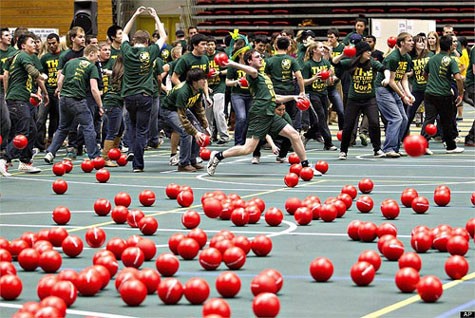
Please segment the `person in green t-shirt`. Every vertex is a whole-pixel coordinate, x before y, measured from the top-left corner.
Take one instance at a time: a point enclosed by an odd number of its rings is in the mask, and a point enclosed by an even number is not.
[[[300,66],[295,58],[287,54],[287,52],[290,46],[290,38],[283,36],[279,36],[276,41],[276,46],[277,50],[274,55],[266,60],[266,64],[264,72],[271,78],[276,94],[285,95],[295,95],[296,91],[295,85],[298,87],[298,93],[301,97],[305,97],[305,88]],[[285,103],[286,105],[286,111],[292,119],[294,128],[299,129],[301,128],[301,119],[300,112],[296,106],[295,101],[292,99]],[[294,82],[294,78],[295,76],[296,84]]]
[[[406,112],[408,119],[405,136],[410,135],[410,127],[419,107],[422,103],[424,99],[424,94],[426,87],[427,79],[424,75],[424,68],[429,60],[434,54],[427,49],[427,44],[425,36],[417,35],[413,37],[414,45],[413,49],[410,53],[412,61],[411,69],[413,70],[412,74],[410,78],[412,85],[412,93],[415,99],[414,103],[410,106],[407,106]],[[430,152],[426,153],[430,155]]]
[[[84,139],[89,159],[94,159],[100,155],[96,142],[96,134],[93,121],[93,115],[87,103],[87,91],[89,87],[93,97],[98,106],[98,112],[102,117],[103,111],[102,102],[100,92],[98,86],[98,81],[100,77],[98,70],[95,64],[99,57],[99,50],[97,46],[93,45],[88,45],[84,50],[85,57],[73,59],[66,63],[58,79],[57,89],[60,93],[60,102],[59,106],[60,114],[60,121],[59,126],[56,132],[44,158],[44,161],[51,164],[73,125],[77,122],[83,129]]]
[[[233,61],[229,61],[223,65],[245,71],[253,101],[248,118],[249,122],[245,145],[238,145],[221,152],[212,152],[210,159],[207,166],[207,172],[210,176],[214,175],[217,165],[225,158],[247,155],[253,152],[261,139],[265,138],[266,134],[273,135],[277,134],[289,138],[294,150],[300,158],[303,167],[309,166],[304,146],[298,132],[280,116],[275,113],[276,103],[284,103],[292,99],[297,101],[303,97],[295,95],[289,95],[283,96],[275,94],[272,82],[268,76],[259,72],[259,70],[262,65],[262,58],[261,54],[253,49],[244,54],[244,59],[247,65],[241,64]]]
[[[426,133],[425,128],[428,124],[433,124],[438,115],[442,129],[444,133],[444,137],[446,145],[446,152],[450,154],[462,153],[465,149],[456,146],[454,131],[454,123],[453,118],[456,111],[456,106],[463,98],[463,81],[456,61],[450,57],[449,53],[452,42],[452,35],[445,35],[440,38],[440,52],[432,57],[425,66],[424,71],[428,78],[424,99],[425,111],[425,118],[421,133],[429,143],[430,136]],[[452,76],[455,80],[457,85],[458,91],[455,101],[451,87],[451,82]]]
[[[471,101],[475,101],[475,82],[474,78],[475,68],[475,46],[472,47],[469,53],[469,65],[467,70],[466,81],[465,79],[466,92],[467,96]],[[475,146],[475,120],[472,122],[472,126],[468,134],[465,138],[465,146],[471,147]]]
[[[12,175],[7,170],[7,166],[11,163],[13,159],[19,159],[20,163],[18,169],[20,172],[33,173],[38,173],[42,170],[31,165],[33,146],[36,140],[37,131],[34,116],[34,111],[31,107],[29,101],[32,91],[34,82],[40,87],[43,94],[43,101],[47,105],[49,101],[45,84],[47,78],[47,74],[41,74],[35,64],[33,57],[36,51],[35,40],[35,35],[29,32],[20,36],[17,43],[20,49],[13,55],[9,57],[5,63],[4,70],[4,84],[6,87],[6,94],[5,98],[10,115],[11,125],[10,136],[23,135],[27,138],[28,142],[27,146],[23,149],[17,149],[13,144],[13,140],[9,141],[0,161],[0,174],[7,177]]]
[[[353,42],[352,41],[353,38],[358,35],[362,38],[363,38],[367,35],[367,31],[366,29],[368,21],[365,18],[359,17],[355,19],[354,30],[346,35],[344,39],[343,38],[343,42],[346,46]]]
[[[48,135],[48,139],[47,144],[50,145],[54,133],[56,132],[59,122],[59,102],[58,97],[54,94],[57,87],[57,76],[58,72],[57,69],[59,61],[59,56],[61,52],[59,34],[52,33],[47,36],[46,45],[47,43],[47,53],[43,55],[40,59],[44,72],[48,75],[48,79],[46,82],[46,87],[48,91],[49,99],[49,103],[46,107],[44,104],[40,105],[37,121],[36,121],[38,132],[38,141],[42,144],[45,138],[47,129]],[[48,121],[48,127],[45,126]]]
[[[366,42],[363,41],[356,44],[356,55],[350,59],[342,59],[345,57],[344,53],[333,58],[333,63],[339,65],[344,71],[348,71],[350,78],[350,87],[347,104],[345,111],[345,124],[342,135],[339,158],[341,160],[346,160],[349,146],[353,129],[361,112],[363,112],[368,119],[368,126],[369,134],[373,147],[374,157],[378,158],[385,157],[384,153],[381,149],[381,132],[379,124],[379,113],[375,97],[374,82],[377,73],[385,71],[384,66],[379,62],[371,57],[371,46]],[[386,76],[389,77],[389,71],[386,71]]]
[[[225,91],[226,87],[225,82],[225,78],[227,73],[227,69],[221,69],[218,64],[214,60],[214,56],[218,53],[216,50],[216,39],[213,37],[208,37],[207,54],[209,61],[208,86],[212,90],[211,95],[213,101],[213,106],[206,108],[206,114],[212,135],[213,136],[217,136],[217,144],[220,145],[226,144],[229,140],[229,134],[227,130],[227,123],[224,111],[225,107]]]
[[[311,127],[304,135],[305,139],[304,143],[305,145],[312,139],[317,139],[317,133],[320,132],[324,142],[324,150],[336,151],[337,147],[333,145],[332,138],[327,121],[328,96],[327,89],[327,79],[321,79],[321,72],[329,72],[329,76],[332,76],[333,70],[330,61],[323,58],[324,48],[322,42],[315,42],[310,45],[307,50],[303,72],[304,82],[311,102],[310,121]]]
[[[5,61],[17,51],[11,44],[12,40],[12,36],[8,28],[2,28],[0,31],[0,89],[0,134],[3,138],[1,146],[0,144],[1,149],[5,148],[8,142],[8,138],[11,125],[10,117],[8,109],[4,99],[4,86],[3,81],[4,75],[4,71],[3,69]]]
[[[411,92],[408,82],[408,74],[411,70],[411,58],[408,53],[413,49],[414,43],[412,35],[406,32],[402,32],[397,37],[397,42],[396,46],[390,54],[383,60],[383,64],[390,72],[390,79],[385,79],[384,73],[378,73],[375,83],[377,104],[381,114],[387,122],[386,127],[386,138],[382,148],[388,158],[397,158],[401,157],[400,148],[402,140],[405,134],[408,120],[405,109],[404,104],[411,105],[414,103],[415,99]]]
[[[152,107],[154,91],[153,72],[153,61],[159,56],[160,48],[167,40],[167,36],[163,25],[154,8],[139,7],[124,28],[122,36],[122,41],[121,50],[124,61],[124,74],[121,94],[124,99],[125,107],[127,109],[129,118],[126,122],[126,126],[129,151],[128,159],[132,161],[132,167],[134,172],[144,172],[144,160],[143,156],[149,130],[150,115]],[[154,18],[156,28],[160,33],[160,39],[155,43],[150,44],[150,35],[147,31],[137,30],[133,36],[133,45],[130,44],[128,35],[137,17],[143,13],[148,13]]]
[[[205,167],[196,161],[199,154],[199,144],[202,144],[206,136],[202,131],[206,129],[209,136],[210,134],[202,100],[207,75],[201,69],[195,68],[188,71],[186,81],[175,86],[167,95],[160,110],[160,114],[164,121],[175,131],[180,134],[180,151],[178,167],[178,172],[194,172]]]

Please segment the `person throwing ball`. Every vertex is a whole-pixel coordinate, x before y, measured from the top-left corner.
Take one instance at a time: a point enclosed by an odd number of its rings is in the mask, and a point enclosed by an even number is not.
[[[276,103],[283,103],[293,100],[297,101],[303,97],[295,95],[280,96],[275,94],[272,82],[268,76],[258,71],[262,66],[262,57],[260,53],[253,49],[244,54],[244,60],[247,65],[241,64],[231,61],[223,61],[221,65],[235,68],[245,72],[253,102],[248,114],[248,128],[245,143],[244,145],[237,145],[221,152],[213,151],[207,166],[207,172],[210,176],[214,175],[216,168],[221,161],[225,158],[247,155],[253,152],[259,143],[260,139],[265,138],[266,134],[273,135],[280,135],[289,139],[294,150],[300,159],[303,167],[309,166],[304,147],[299,134],[296,130],[281,117],[275,114]]]

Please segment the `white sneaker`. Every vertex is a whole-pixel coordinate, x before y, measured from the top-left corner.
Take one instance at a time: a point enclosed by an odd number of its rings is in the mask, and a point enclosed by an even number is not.
[[[434,153],[428,148],[426,148],[425,153],[425,155],[433,155]]]
[[[324,149],[322,150],[329,151],[335,151],[339,149],[335,146],[333,145],[331,146],[322,148]]]
[[[21,162],[19,164],[18,171],[22,172],[35,174],[36,173],[40,173],[41,171],[41,169],[32,165],[33,164],[29,164]]]
[[[386,157],[386,154],[381,150],[376,151],[374,153],[374,157],[377,158],[382,158]]]
[[[5,159],[0,159],[0,174],[5,177],[9,177],[12,176],[8,171],[7,163]]]
[[[50,152],[49,152],[45,155],[44,160],[45,162],[49,164],[52,164],[54,159],[54,155]]]
[[[252,164],[259,164],[260,162],[260,157],[253,157],[251,161]]]
[[[385,155],[386,157],[391,158],[398,158],[402,156],[398,153],[394,151],[388,151],[390,152],[386,152]]]
[[[455,154],[462,153],[464,152],[464,148],[460,147],[456,147],[455,149],[447,150],[446,151],[447,154]]]
[[[276,157],[276,162],[281,163],[288,163],[288,159],[285,157]]]
[[[198,156],[197,158],[196,156],[196,162],[199,163],[203,163],[203,159],[202,158]]]
[[[176,155],[170,157],[169,164],[171,166],[177,166],[179,162],[179,158],[178,154],[174,154]]]
[[[338,159],[341,160],[346,160],[347,158],[347,153],[343,152],[340,152],[339,155]]]
[[[217,151],[213,151],[211,154],[210,159],[208,162],[207,167],[207,171],[208,175],[212,176],[215,174],[216,168],[220,162],[220,161],[216,156],[218,152]]]

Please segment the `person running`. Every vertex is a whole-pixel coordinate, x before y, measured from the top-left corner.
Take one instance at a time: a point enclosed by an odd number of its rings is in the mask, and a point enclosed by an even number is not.
[[[7,58],[13,55],[17,50],[11,45],[12,41],[12,36],[8,28],[2,28],[0,31],[0,90],[0,134],[3,138],[2,143],[0,146],[1,150],[5,148],[8,142],[8,138],[11,125],[9,112],[4,97],[5,97],[3,79],[4,81],[4,72],[3,65]]]
[[[262,57],[260,53],[253,49],[245,53],[244,58],[246,65],[232,61],[228,61],[225,66],[236,68],[245,72],[249,86],[253,101],[249,114],[249,122],[245,145],[238,145],[221,152],[213,151],[207,166],[207,172],[210,176],[214,175],[218,165],[223,159],[231,157],[247,155],[253,152],[260,140],[264,138],[267,134],[272,135],[278,134],[290,139],[293,148],[299,157],[303,167],[309,166],[304,146],[301,140],[299,133],[279,115],[275,114],[276,103],[284,103],[290,100],[298,101],[301,96],[291,95],[282,96],[275,94],[273,87],[272,82],[268,76],[258,71],[262,65]]]
[[[415,99],[409,88],[407,74],[411,71],[410,67],[411,59],[408,53],[413,49],[414,43],[412,35],[406,32],[401,32],[397,38],[397,45],[394,49],[383,61],[383,65],[390,70],[390,76],[389,81],[384,79],[384,73],[378,73],[375,83],[377,104],[382,116],[387,120],[386,131],[386,138],[382,149],[388,158],[399,158],[401,155],[399,149],[406,130],[408,118],[403,103],[410,105],[414,104]]]
[[[96,143],[96,133],[94,129],[93,119],[93,115],[87,103],[87,91],[89,86],[96,103],[97,103],[99,113],[102,117],[103,111],[100,93],[98,86],[99,73],[95,64],[99,57],[99,48],[95,45],[89,45],[84,50],[84,57],[73,59],[65,64],[58,79],[57,89],[60,94],[60,102],[59,106],[60,114],[60,120],[58,130],[54,135],[51,143],[47,149],[44,159],[46,163],[52,164],[57,152],[62,145],[68,134],[73,124],[78,123],[83,129],[85,143],[88,156],[91,160],[101,155]]]
[[[43,94],[43,100],[46,106],[49,100],[45,84],[45,80],[47,80],[47,75],[41,73],[35,66],[35,62],[33,58],[36,51],[35,40],[35,34],[28,32],[19,37],[17,45],[20,49],[5,62],[4,69],[4,84],[6,88],[6,94],[5,98],[10,115],[11,125],[10,136],[23,135],[28,139],[28,145],[23,149],[17,149],[13,144],[13,140],[9,140],[4,153],[0,162],[0,174],[7,177],[12,175],[6,170],[14,158],[20,160],[18,169],[20,172],[33,173],[38,173],[42,170],[36,167],[31,164],[33,153],[33,146],[36,140],[37,130],[33,112],[29,102],[32,86],[32,81],[38,84]]]
[[[381,149],[381,134],[379,124],[379,113],[375,98],[374,81],[377,72],[381,72],[385,70],[384,66],[379,62],[371,57],[371,46],[366,42],[363,41],[356,44],[356,56],[350,59],[343,59],[344,53],[332,59],[334,64],[340,64],[343,69],[349,71],[351,82],[348,101],[345,111],[345,125],[343,131],[340,149],[339,160],[346,160],[353,129],[361,111],[368,117],[370,139],[373,145],[374,157],[385,157],[384,153]],[[386,74],[388,78],[390,74]]]
[[[445,35],[440,38],[440,52],[431,58],[426,65],[424,71],[428,78],[424,99],[425,109],[425,118],[421,133],[429,143],[429,137],[424,128],[429,124],[433,124],[437,116],[439,116],[446,144],[446,153],[451,154],[463,153],[464,148],[458,147],[455,142],[453,115],[456,110],[456,106],[463,98],[463,81],[456,61],[450,57],[450,51],[453,41],[452,35]],[[452,76],[455,79],[458,90],[458,96],[453,96],[451,85]]]

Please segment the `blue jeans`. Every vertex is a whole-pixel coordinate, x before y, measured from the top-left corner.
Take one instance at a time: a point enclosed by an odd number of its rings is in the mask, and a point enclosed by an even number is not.
[[[148,140],[148,145],[153,146],[155,146],[154,147],[158,145],[159,133],[160,129],[159,128],[159,118],[160,100],[158,96],[153,98],[153,102],[150,117],[149,131]]]
[[[122,107],[111,107],[105,112],[106,120],[104,120],[106,131],[106,135],[105,140],[113,140],[117,137],[121,137],[121,131],[123,131],[123,111]]]
[[[133,169],[144,169],[144,149],[146,145],[149,128],[150,116],[153,102],[153,98],[151,96],[140,94],[124,97],[125,107],[129,114],[129,119],[126,123],[129,135],[129,149],[131,149],[134,155],[134,158],[132,163]]]
[[[333,110],[337,113],[338,117],[338,124],[339,130],[343,130],[344,126],[344,119],[345,117],[344,112],[344,108],[342,99],[337,89],[335,88],[334,88],[326,90],[328,91],[328,97],[332,105]]]
[[[78,122],[83,129],[84,139],[88,155],[92,159],[100,155],[96,142],[96,133],[94,128],[93,117],[85,99],[79,100],[68,97],[61,97],[59,103],[60,119],[58,128],[53,137],[52,144],[48,147],[47,152],[51,152],[54,156],[67,137],[73,123]]]
[[[235,145],[244,145],[246,137],[247,127],[247,118],[249,110],[251,107],[251,103],[252,99],[250,95],[235,94],[231,94],[231,101],[235,114]]]
[[[194,141],[194,137],[190,135],[184,130],[180,120],[177,112],[162,107],[160,110],[160,115],[167,124],[176,132],[180,135],[180,142],[179,165],[184,166],[196,163],[196,158],[199,153],[199,148],[198,144]],[[190,111],[187,111],[187,115],[192,123],[193,121],[189,116],[193,116]]]
[[[27,102],[16,100],[7,100],[8,112],[9,110],[11,125],[10,132],[10,136],[1,136],[5,139],[9,140],[3,158],[8,162],[17,158],[24,163],[29,163],[32,157],[32,152],[33,146],[36,140],[37,132],[36,125],[32,111],[32,106]],[[27,147],[21,150],[13,146],[13,139],[17,134],[22,134],[28,139],[28,143]]]
[[[383,152],[390,152],[392,151],[399,152],[401,142],[404,136],[407,126],[408,119],[405,110],[403,103],[397,93],[390,91],[384,87],[378,87],[376,90],[376,96],[378,107],[382,115],[387,121],[386,132],[385,134],[386,138],[382,148]]]

